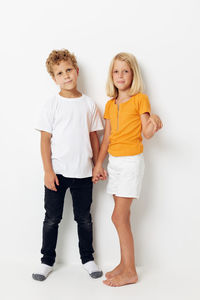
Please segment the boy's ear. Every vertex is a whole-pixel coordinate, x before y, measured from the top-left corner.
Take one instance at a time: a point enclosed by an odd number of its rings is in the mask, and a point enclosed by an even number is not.
[[[52,76],[52,78],[56,84],[56,80],[54,76]]]
[[[79,68],[77,68],[77,73],[79,76]]]

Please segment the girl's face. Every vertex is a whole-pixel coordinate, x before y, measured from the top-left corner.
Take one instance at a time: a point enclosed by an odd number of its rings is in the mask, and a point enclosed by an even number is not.
[[[120,91],[125,91],[129,89],[131,87],[133,79],[133,73],[131,69],[128,64],[124,61],[123,61],[116,59],[114,63],[112,76],[115,87]]]

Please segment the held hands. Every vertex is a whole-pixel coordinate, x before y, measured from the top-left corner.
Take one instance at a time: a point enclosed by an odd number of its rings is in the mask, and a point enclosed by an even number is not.
[[[92,176],[93,174],[92,180],[95,185],[99,180],[106,180],[107,178],[107,174],[106,170],[104,170],[102,166],[98,165],[96,165],[93,169]]]
[[[153,127],[153,134],[162,128],[163,126],[162,122],[158,115],[152,114],[149,118],[147,122],[147,126],[149,126],[151,124]]]
[[[58,179],[56,175],[53,171],[49,171],[51,172],[45,172],[44,179],[44,183],[47,188],[54,191],[57,191],[56,187],[57,184],[58,185],[59,185],[59,183]],[[56,184],[56,185],[55,185],[55,182]]]

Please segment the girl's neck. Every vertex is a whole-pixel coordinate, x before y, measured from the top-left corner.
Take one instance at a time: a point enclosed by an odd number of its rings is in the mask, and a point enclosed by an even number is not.
[[[119,91],[118,89],[118,97],[117,95],[116,100],[118,103],[124,101],[128,100],[130,97],[130,93],[129,95],[130,89],[129,89],[125,91]]]

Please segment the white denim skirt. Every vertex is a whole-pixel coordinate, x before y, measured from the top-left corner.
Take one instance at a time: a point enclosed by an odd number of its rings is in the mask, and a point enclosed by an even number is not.
[[[123,156],[115,157],[109,154],[108,163],[107,169],[108,173],[107,193],[121,197],[134,198],[138,199],[140,194],[145,166],[143,153],[131,156]]]

